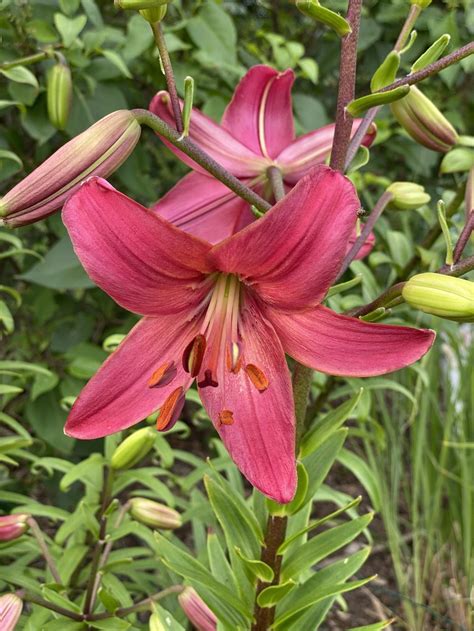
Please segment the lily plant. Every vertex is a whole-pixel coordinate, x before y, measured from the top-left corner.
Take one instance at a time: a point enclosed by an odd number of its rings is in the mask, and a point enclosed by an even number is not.
[[[327,166],[319,166],[308,172],[282,200],[261,218],[215,245],[178,227],[114,189],[105,179],[91,178],[66,202],[62,216],[75,250],[90,278],[121,306],[143,317],[82,391],[71,410],[65,432],[80,439],[98,438],[127,428],[159,409],[156,428],[167,431],[177,420],[185,403],[185,393],[196,380],[201,400],[236,465],[254,486],[279,503],[289,502],[294,495],[297,481],[295,462],[295,416],[290,374],[284,353],[306,366],[333,375],[364,377],[395,371],[419,359],[430,347],[435,337],[433,331],[370,323],[336,313],[321,304],[337,276],[357,220],[360,203],[350,180]]]

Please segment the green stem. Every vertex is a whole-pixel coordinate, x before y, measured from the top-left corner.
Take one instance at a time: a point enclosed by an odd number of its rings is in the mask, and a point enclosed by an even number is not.
[[[212,157],[207,154],[193,141],[188,137],[182,138],[180,133],[173,129],[164,121],[149,111],[141,109],[133,110],[139,124],[145,124],[180,150],[202,167],[215,178],[224,184],[237,195],[255,207],[263,213],[271,208],[271,204],[266,201],[251,189],[216,162]]]
[[[18,594],[24,601],[32,603],[38,605],[55,612],[63,616],[67,617],[76,621],[83,621],[84,619],[83,615],[64,608],[55,604],[35,595],[30,594],[26,593],[21,590]]]
[[[6,70],[18,66],[22,66],[31,65],[37,63],[46,59],[51,56],[51,51],[42,51],[37,53],[14,60],[8,62],[4,62],[0,64],[0,70]]]
[[[410,9],[409,13],[400,32],[399,36],[395,45],[394,48],[395,51],[400,52],[405,45],[409,37],[413,27],[420,14],[422,9],[419,5],[413,4]]]
[[[53,577],[55,582],[61,585],[62,583],[57,567],[49,549],[43,534],[38,524],[34,518],[30,517],[27,521],[31,532],[36,539],[38,543],[39,547],[48,567],[49,567],[51,574]]]
[[[169,53],[166,44],[161,22],[157,22],[151,25],[156,43],[160,56],[165,76],[177,131],[182,135],[183,129],[182,113],[176,86],[175,78]]]
[[[181,585],[173,585],[135,604],[128,607],[119,608],[112,613],[104,612],[87,616],[87,621],[93,622],[117,617],[122,618],[134,613],[147,610],[154,603],[172,594],[181,592],[185,588]]]

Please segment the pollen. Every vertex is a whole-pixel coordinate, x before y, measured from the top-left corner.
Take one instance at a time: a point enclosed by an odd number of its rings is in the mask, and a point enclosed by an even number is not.
[[[232,425],[234,422],[233,412],[229,410],[223,410],[218,414],[219,424],[222,425]]]
[[[183,408],[185,400],[184,391],[182,387],[178,387],[170,394],[161,407],[157,420],[157,430],[162,431],[172,426],[180,414]]]
[[[156,370],[152,374],[148,381],[148,387],[152,388],[161,387],[169,384],[175,377],[177,373],[177,370],[173,361],[165,363]]]
[[[202,388],[207,387],[218,387],[218,383],[217,381],[213,379],[212,371],[210,370],[205,370],[204,374],[204,378],[202,381],[198,382],[198,386]]]
[[[182,359],[183,367],[186,372],[190,373],[192,377],[196,377],[199,373],[201,369],[203,359],[207,345],[205,336],[202,334],[198,334],[188,345],[184,351]]]
[[[262,370],[253,364],[246,364],[245,369],[246,373],[253,384],[259,392],[263,392],[269,387],[269,382]]]

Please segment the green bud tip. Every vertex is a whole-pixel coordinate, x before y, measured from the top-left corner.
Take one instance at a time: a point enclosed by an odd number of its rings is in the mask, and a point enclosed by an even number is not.
[[[132,467],[140,461],[149,453],[153,446],[156,434],[152,428],[147,427],[139,430],[128,436],[115,450],[111,459],[111,467],[115,470],[127,469]]]
[[[424,273],[414,276],[405,283],[402,291],[402,295],[406,302],[416,309],[446,319],[461,322],[474,322],[474,283],[468,280],[435,273]]]
[[[135,497],[130,500],[130,513],[133,518],[142,523],[152,528],[156,528],[170,530],[181,527],[182,521],[180,514],[172,508],[154,501],[144,498]]]
[[[424,187],[418,184],[410,182],[404,182],[395,182],[389,185],[386,190],[392,195],[391,204],[394,207],[401,210],[409,210],[418,208],[430,202],[431,196],[425,191]]]

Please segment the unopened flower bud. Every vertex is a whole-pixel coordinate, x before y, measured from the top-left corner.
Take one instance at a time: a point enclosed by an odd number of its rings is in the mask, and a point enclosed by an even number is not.
[[[432,0],[411,0],[411,4],[419,6],[421,9],[425,9],[426,8],[431,4]]]
[[[111,459],[111,467],[115,470],[127,469],[132,467],[146,456],[152,448],[154,443],[156,434],[154,430],[148,427],[136,431],[127,437],[115,450]]]
[[[412,86],[406,97],[395,102],[390,105],[393,114],[400,124],[412,138],[422,145],[432,150],[445,153],[451,149],[458,141],[458,134],[451,124],[438,109],[416,86]]]
[[[132,152],[140,136],[141,128],[133,113],[127,110],[118,110],[106,116],[62,147],[0,199],[0,223],[13,226],[25,225],[42,219],[61,207],[69,196],[77,189],[84,180],[92,176],[106,177],[116,170]]]
[[[410,182],[395,182],[387,187],[387,192],[393,195],[391,203],[396,209],[405,210],[416,209],[430,201],[430,195],[425,191],[424,187],[418,184]]]
[[[166,15],[168,4],[162,4],[162,5],[146,9],[140,10],[139,13],[145,20],[151,24],[154,24],[163,20]]]
[[[15,594],[10,593],[0,596],[0,627],[1,631],[14,631],[16,625],[22,612],[23,604],[22,600]]]
[[[114,0],[114,4],[116,8],[126,10],[137,10],[150,9],[160,7],[166,4],[172,0]]]
[[[418,310],[447,319],[462,322],[474,322],[474,283],[468,280],[435,273],[421,273],[409,279],[403,288],[402,293],[404,300]]]
[[[71,72],[69,66],[65,63],[60,62],[54,65],[49,71],[47,77],[47,107],[49,120],[53,126],[60,130],[65,128],[68,120],[72,102],[72,81]]]
[[[181,527],[182,523],[181,517],[179,513],[173,509],[167,506],[145,498],[135,497],[130,500],[130,513],[132,517],[141,523],[150,527],[171,530]]]
[[[0,541],[11,541],[16,539],[23,535],[29,528],[27,521],[31,515],[25,514],[11,514],[13,515],[1,516],[0,519]]]
[[[217,618],[210,608],[206,604],[193,587],[187,587],[178,595],[178,600],[185,614],[194,627],[199,631],[216,631],[218,622]]]

